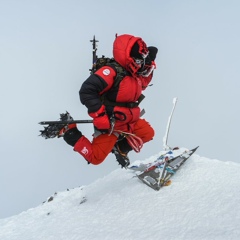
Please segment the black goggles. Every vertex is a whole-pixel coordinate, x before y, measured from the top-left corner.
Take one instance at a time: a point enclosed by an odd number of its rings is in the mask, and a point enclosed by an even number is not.
[[[133,58],[136,64],[140,66],[144,66],[145,65],[145,61],[148,56],[149,52],[145,53],[147,54],[141,54],[142,56],[142,58]]]

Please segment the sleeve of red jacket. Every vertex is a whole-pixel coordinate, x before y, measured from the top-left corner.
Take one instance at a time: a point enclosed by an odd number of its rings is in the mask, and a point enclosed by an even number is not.
[[[112,87],[116,73],[114,69],[108,66],[104,66],[88,77],[83,83],[80,89],[79,94],[81,103],[87,107],[88,109],[88,113],[96,112],[97,111],[101,108],[102,104],[101,99],[101,95]]]

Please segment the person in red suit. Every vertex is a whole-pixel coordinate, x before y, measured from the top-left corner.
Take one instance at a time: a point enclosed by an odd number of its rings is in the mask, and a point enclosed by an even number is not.
[[[116,65],[108,65],[102,67],[88,77],[83,83],[79,92],[81,102],[88,109],[88,113],[93,119],[93,123],[95,130],[94,138],[91,142],[77,129],[76,124],[69,125],[63,136],[65,141],[70,145],[90,163],[96,165],[101,164],[112,150],[115,148],[121,156],[127,157],[128,152],[132,150],[139,152],[143,144],[153,139],[154,135],[154,130],[146,120],[140,117],[140,109],[138,105],[139,99],[143,92],[151,81],[153,76],[153,72],[156,67],[155,60],[158,50],[155,46],[148,47],[142,38],[127,34],[116,36],[113,45],[113,57],[117,65],[124,69],[124,76],[118,85],[113,85],[117,74]],[[126,168],[126,163],[119,163]]]

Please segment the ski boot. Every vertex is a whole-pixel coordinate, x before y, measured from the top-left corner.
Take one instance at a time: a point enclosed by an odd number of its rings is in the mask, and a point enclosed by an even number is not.
[[[125,154],[119,151],[116,146],[115,146],[112,151],[112,152],[116,157],[116,159],[119,164],[119,166],[120,164],[122,168],[127,168],[130,164],[129,158],[128,158],[127,154]]]
[[[122,168],[127,168],[130,164],[129,157],[128,159],[127,152],[125,153],[120,150],[119,147],[118,143],[116,143],[112,151],[112,152],[115,156],[119,164],[119,166],[120,164]]]
[[[127,140],[125,136],[122,136],[120,135],[117,142],[114,147],[112,151],[112,153],[114,153],[118,162],[122,167],[126,168],[130,165],[130,161],[127,155],[128,155],[129,151],[133,150],[132,149],[130,145],[129,145]]]

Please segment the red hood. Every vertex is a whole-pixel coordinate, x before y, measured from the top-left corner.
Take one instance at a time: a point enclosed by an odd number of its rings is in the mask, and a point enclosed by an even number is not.
[[[123,35],[117,36],[113,44],[113,56],[116,61],[122,66],[125,68],[126,68],[131,61],[130,52],[135,42],[140,39],[141,40],[143,40],[139,37],[135,37],[131,35],[125,34]]]

